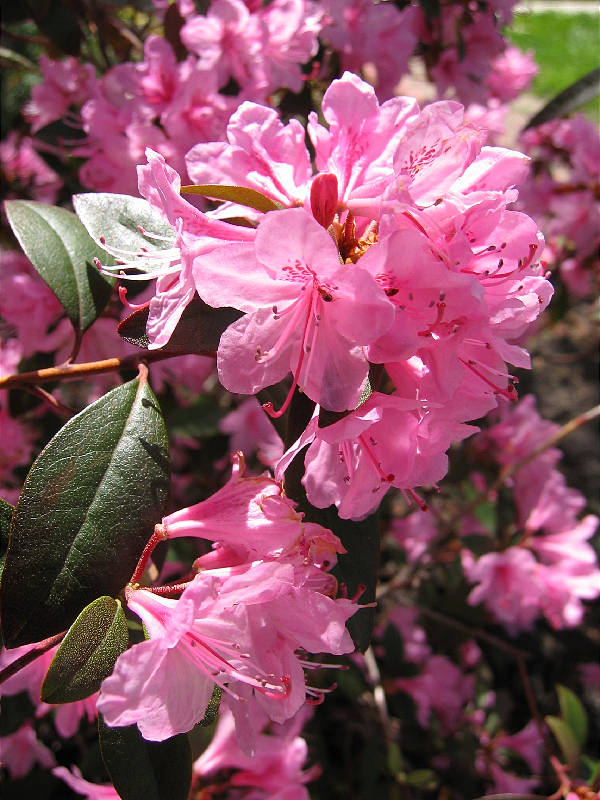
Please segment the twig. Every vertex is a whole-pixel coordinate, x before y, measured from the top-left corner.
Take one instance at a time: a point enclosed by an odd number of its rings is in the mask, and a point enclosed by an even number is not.
[[[393,742],[397,737],[393,730],[392,725],[387,706],[385,692],[382,683],[381,676],[372,647],[370,645],[364,653],[364,657],[368,676],[373,686],[373,693],[375,704],[377,708],[384,733],[387,742]]]
[[[6,389],[76,378],[82,378],[90,375],[106,373],[124,369],[134,369],[142,362],[153,362],[191,354],[214,356],[216,351],[206,351],[201,353],[167,352],[156,350],[137,353],[121,358],[112,358],[98,361],[75,364],[64,364],[56,367],[52,367],[29,372],[21,373],[0,377],[0,389]]]
[[[25,385],[23,389],[33,395],[45,402],[54,412],[68,419],[72,417],[76,413],[74,410],[63,404],[56,398],[52,394],[37,386]]]

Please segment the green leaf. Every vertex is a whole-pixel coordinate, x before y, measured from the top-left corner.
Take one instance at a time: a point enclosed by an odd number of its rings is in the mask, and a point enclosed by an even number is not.
[[[5,557],[8,545],[9,537],[9,532],[12,516],[14,509],[12,505],[0,498],[0,579],[4,567]]]
[[[217,720],[222,695],[222,691],[219,686],[215,685],[203,719],[198,724],[202,727],[207,727],[213,724]]]
[[[87,330],[106,307],[112,291],[114,280],[101,275],[92,259],[107,260],[107,254],[92,241],[81,223],[74,214],[64,209],[32,201],[10,200],[5,203],[6,212],[12,228],[23,250],[39,274],[61,303],[78,336]]]
[[[580,749],[583,749],[587,736],[587,717],[586,712],[581,702],[575,694],[563,685],[557,685],[557,690],[562,718],[568,726],[576,739]]]
[[[74,622],[60,646],[51,663],[41,688],[41,699],[48,703],[67,703],[84,699],[99,690],[102,680],[110,674],[119,655],[127,649],[129,639],[127,622],[120,601],[105,596],[99,598],[85,608]]]
[[[242,312],[232,308],[213,308],[204,303],[199,297],[195,296],[185,309],[169,341],[161,350],[170,353],[193,353],[204,354],[217,350],[221,335],[228,326],[242,316]],[[120,323],[117,328],[118,333],[129,342],[140,347],[148,347],[149,341],[146,335],[146,326],[149,310],[145,307],[134,312]]]
[[[113,390],[68,421],[38,456],[29,473],[13,516],[9,544],[1,586],[2,624],[6,646],[11,647],[38,641],[68,628],[83,608],[101,595],[116,596],[130,578],[140,555],[163,511],[169,483],[167,434],[157,401],[145,379],[138,378]]]
[[[375,601],[380,542],[378,517],[376,513],[359,522],[339,518],[334,505],[321,512],[319,521],[326,527],[330,528],[340,539],[347,552],[338,556],[338,563],[332,571],[341,583],[345,584],[348,596],[352,598],[361,588],[365,588],[358,601],[362,605]],[[364,652],[369,646],[375,619],[375,607],[359,609],[347,622],[347,627],[358,650]]]
[[[263,212],[267,212],[280,209],[282,206],[263,194],[253,189],[239,186],[219,185],[210,185],[190,185],[182,186],[180,190],[181,194],[196,194],[214,199],[231,202]]]
[[[118,259],[129,260],[129,256],[123,252],[139,253],[143,257],[142,247],[150,254],[172,248],[175,243],[175,231],[159,212],[144,199],[126,195],[107,193],[92,193],[73,196],[73,203],[76,213],[89,234],[96,243]],[[136,259],[136,267],[142,272],[152,273],[152,259],[142,260]],[[140,231],[140,227],[154,236],[146,236]]]
[[[175,736],[162,742],[152,742],[144,740],[136,725],[119,728],[109,728],[99,715],[98,721],[100,738],[100,746],[103,759],[115,789],[123,800],[187,800],[191,784],[192,772],[192,764],[191,751],[187,735],[183,734]]]
[[[576,769],[580,756],[580,748],[576,738],[573,732],[565,720],[561,718],[553,716],[546,716],[545,720],[548,726],[552,731],[570,768],[572,774],[576,775]]]

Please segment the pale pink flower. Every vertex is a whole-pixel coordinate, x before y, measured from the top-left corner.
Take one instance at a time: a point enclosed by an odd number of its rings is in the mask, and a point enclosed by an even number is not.
[[[420,726],[427,729],[430,724],[430,716],[432,711],[439,721],[443,732],[447,734],[456,729],[463,717],[466,704],[473,698],[474,688],[474,676],[465,674],[446,657],[441,655],[434,655],[426,663],[420,674],[413,678],[399,678],[394,680],[394,687],[411,695],[417,706],[417,718]]]
[[[35,731],[31,723],[27,722],[15,732],[5,737],[0,737],[0,763],[10,772],[12,779],[18,779],[27,774],[36,763],[47,769],[54,766],[56,762],[53,753],[37,739]]]
[[[219,423],[219,431],[230,436],[229,451],[242,451],[247,457],[256,451],[259,460],[266,466],[274,466],[283,454],[283,443],[272,424],[256,399],[252,397],[244,401],[235,409],[222,418]]]
[[[52,774],[56,777],[62,780],[76,793],[85,796],[86,800],[119,800],[120,796],[111,784],[96,784],[85,780],[77,766],[73,765],[69,771],[66,767],[56,767],[52,770]]]
[[[23,108],[25,117],[32,122],[32,132],[35,133],[49,123],[66,116],[71,105],[79,106],[96,93],[98,82],[95,75],[94,67],[90,64],[82,63],[76,57],[69,57],[63,60],[53,60],[42,54],[38,60],[43,81],[32,88],[31,100]]]
[[[305,715],[300,713],[286,727],[272,726],[270,734],[256,733],[254,739],[254,749],[252,755],[245,754],[239,746],[234,717],[226,710],[220,714],[219,723],[209,746],[194,763],[194,774],[201,781],[224,770],[235,770],[228,782],[233,787],[246,787],[251,790],[250,796],[254,800],[309,800],[309,794],[304,785],[319,775],[318,766],[307,770],[302,769],[308,757],[307,743],[298,734]]]
[[[62,179],[46,162],[39,154],[34,138],[20,136],[13,130],[0,144],[0,157],[2,164],[4,191],[4,197],[19,197],[24,194],[30,196],[34,200],[51,204],[55,203],[62,184]]]
[[[48,329],[54,325],[65,312],[54,294],[43,281],[25,256],[17,251],[0,250],[0,279],[2,283],[2,292],[0,296],[0,316],[7,323],[16,329],[23,357],[27,357],[36,352],[48,352],[56,349],[64,332],[57,333],[57,329],[50,333]]]
[[[494,59],[487,80],[487,85],[495,97],[504,103],[512,100],[521,92],[528,88],[538,71],[538,67],[534,60],[534,55],[532,51],[523,52],[514,46],[509,46]]]

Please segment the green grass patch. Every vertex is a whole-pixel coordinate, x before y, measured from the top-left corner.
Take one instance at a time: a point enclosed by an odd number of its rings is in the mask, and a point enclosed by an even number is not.
[[[532,90],[538,95],[548,100],[589,72],[600,66],[600,20],[597,13],[583,13],[569,14],[549,11],[538,13],[520,13],[515,15],[512,28],[507,31],[508,38],[522,50],[533,50],[539,67],[539,72],[533,83]],[[600,117],[600,97],[584,106],[583,110],[598,121]]]

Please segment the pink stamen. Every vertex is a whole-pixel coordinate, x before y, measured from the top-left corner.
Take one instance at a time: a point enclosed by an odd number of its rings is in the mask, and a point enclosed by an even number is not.
[[[127,288],[121,285],[118,288],[119,297],[122,304],[131,309],[136,310],[150,306],[150,300],[144,303],[138,304],[133,304],[127,300]]]
[[[385,474],[382,469],[380,464],[371,446],[367,441],[363,433],[358,436],[358,438],[362,447],[369,457],[382,481],[389,483],[393,482],[395,478],[394,474]]]
[[[305,321],[300,347],[300,351],[296,369],[294,375],[292,385],[284,402],[279,411],[275,411],[272,402],[269,401],[262,406],[266,413],[273,418],[278,418],[282,416],[290,405],[292,397],[297,386],[305,355],[305,346],[309,325],[318,296],[316,289],[313,289],[308,310]],[[284,333],[286,335],[289,328],[291,331],[290,323],[295,322],[295,314],[288,324]],[[277,343],[277,348],[283,345],[282,336]]]
[[[459,358],[460,361],[497,393],[503,396],[511,402],[515,402],[517,399],[517,395],[514,386],[510,383],[508,389],[503,389],[484,376],[472,363]]]

